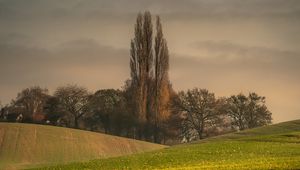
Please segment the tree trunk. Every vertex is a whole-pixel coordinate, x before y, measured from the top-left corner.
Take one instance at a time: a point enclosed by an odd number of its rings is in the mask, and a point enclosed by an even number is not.
[[[204,123],[203,119],[201,122],[200,128],[198,132],[199,136],[199,139],[203,139]]]
[[[196,131],[198,132],[199,138],[199,139],[203,139],[202,132],[201,130]]]
[[[154,130],[153,134],[154,138],[154,143],[160,143],[159,138],[159,129],[157,123],[154,125]]]
[[[75,116],[74,121],[74,128],[78,129],[78,117]]]

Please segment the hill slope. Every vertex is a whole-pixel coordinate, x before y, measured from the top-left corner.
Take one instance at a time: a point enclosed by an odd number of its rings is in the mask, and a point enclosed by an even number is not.
[[[86,163],[73,163],[66,165],[51,167],[46,167],[41,169],[238,169],[236,170],[245,169],[300,169],[300,120],[296,120],[294,121],[286,122],[269,126],[253,129],[231,134],[216,137],[189,144],[179,145],[156,151],[128,156],[91,161]]]
[[[0,169],[12,169],[30,167],[40,164],[54,164],[78,161],[84,161],[99,158],[118,156],[152,150],[164,148],[165,146],[119,137],[97,133],[86,131],[66,128],[31,124],[7,123],[0,123]]]

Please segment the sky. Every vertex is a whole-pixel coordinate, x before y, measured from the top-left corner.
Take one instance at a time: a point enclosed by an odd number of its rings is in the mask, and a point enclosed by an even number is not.
[[[266,97],[266,103],[273,116],[274,123],[300,118],[300,0],[160,0],[0,0],[0,100],[3,105],[8,104],[23,88],[38,85],[49,89],[51,94],[57,87],[69,84],[77,84],[88,88],[91,92],[106,88],[121,88],[129,77],[129,53],[130,41],[133,37],[134,25],[138,13],[148,10],[153,14],[153,20],[157,14],[161,17],[164,35],[167,40],[170,53],[170,79],[173,87],[176,91],[194,88],[205,88],[219,96],[228,96],[240,93],[254,92]]]

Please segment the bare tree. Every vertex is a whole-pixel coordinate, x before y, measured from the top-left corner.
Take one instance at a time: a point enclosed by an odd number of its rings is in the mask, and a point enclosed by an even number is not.
[[[196,131],[200,140],[204,138],[204,131],[207,125],[210,125],[216,123],[219,118],[219,114],[220,116],[223,112],[221,110],[223,104],[223,100],[219,100],[215,98],[214,93],[210,93],[208,90],[195,88],[196,89],[189,90],[186,92],[181,91],[178,95],[179,95],[179,99],[180,99],[176,105],[177,105],[178,109],[182,111],[185,115],[184,114],[185,120],[184,119],[185,132],[188,128],[191,132]]]
[[[246,113],[248,100],[246,96],[242,94],[237,94],[239,95],[234,95],[229,98],[228,101],[228,113],[233,120],[233,125],[238,127],[240,129],[238,130],[243,130],[247,127],[245,127],[246,117]]]
[[[233,125],[237,127],[238,127],[239,130],[243,130],[248,128],[252,128],[269,124],[271,123],[272,117],[271,118],[272,113],[268,110],[265,104],[265,97],[260,96],[255,93],[249,93],[248,97],[243,94],[234,95],[229,98],[228,99],[228,107],[227,111],[229,116],[233,119]]]
[[[248,127],[251,128],[252,128],[265,125],[270,124],[272,120],[272,113],[268,110],[266,105],[265,104],[265,100],[266,98],[255,93],[250,93],[248,97],[249,98],[249,102],[247,118]]]
[[[21,111],[22,117],[23,121],[27,122],[28,120],[29,122],[33,121],[34,117],[38,116],[38,114],[42,114],[44,105],[49,97],[47,88],[46,90],[38,86],[34,86],[34,87],[27,88],[18,93],[16,100],[12,102],[12,104],[14,108],[18,108],[19,111]]]
[[[88,98],[89,94],[86,88],[77,86],[78,85],[68,85],[66,86],[65,86],[57,88],[54,94],[54,95],[59,101],[59,102],[64,110],[73,116],[74,120],[74,127],[77,128],[79,127],[79,119],[87,112],[87,108]]]

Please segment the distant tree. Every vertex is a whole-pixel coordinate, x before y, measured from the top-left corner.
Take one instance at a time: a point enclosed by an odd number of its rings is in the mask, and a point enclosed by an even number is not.
[[[182,112],[173,107],[173,102],[178,99],[178,95],[174,92],[175,91],[171,92],[169,97],[170,100],[167,107],[169,114],[169,115],[166,120],[166,117],[164,117],[160,123],[159,129],[161,134],[160,138],[162,139],[161,143],[166,144],[173,144],[178,143],[179,137],[181,133],[180,134],[181,126],[181,122],[183,121]]]
[[[8,104],[4,106],[1,109],[1,118],[0,120],[6,122],[16,122],[16,118],[21,114],[21,111],[17,112],[15,112],[11,109],[13,109],[12,105],[8,105]]]
[[[14,110],[14,111],[18,110],[19,114],[22,114],[22,120],[25,122],[31,122],[36,120],[37,121],[42,121],[39,119],[43,119],[43,109],[44,105],[48,98],[49,97],[47,88],[46,90],[38,86],[34,86],[34,87],[27,88],[23,90],[18,94],[16,99],[12,103],[11,109],[9,110]]]
[[[87,107],[89,94],[86,88],[75,85],[66,85],[68,86],[58,87],[55,92],[54,95],[58,100],[63,110],[67,113],[72,115],[74,120],[74,126],[75,128],[79,128],[79,121],[82,116],[87,113]]]
[[[217,123],[219,119],[221,114],[223,114],[222,110],[223,104],[223,100],[219,100],[215,98],[214,94],[205,89],[195,88],[184,93],[183,91],[179,92],[179,99],[175,106],[184,113],[184,118],[183,125],[184,133],[193,134],[191,133],[197,132],[198,138],[203,140],[204,136],[204,131],[207,126],[211,126]],[[191,138],[193,137],[188,137]]]
[[[171,114],[170,103],[171,97],[171,93],[174,93],[170,83],[168,74],[169,68],[169,54],[166,40],[163,36],[162,27],[159,16],[157,16],[156,23],[156,32],[154,48],[155,55],[154,60],[154,79],[153,92],[155,93],[150,95],[153,97],[153,118],[154,132],[153,134],[154,138],[154,142],[159,143],[161,139],[160,134],[163,136],[165,131],[163,127],[167,127],[165,125],[169,120]]]
[[[5,112],[6,108],[5,110],[5,106],[2,105],[0,100],[0,121],[5,121],[5,115],[6,117]]]
[[[153,33],[152,18],[150,12],[147,11],[143,14],[138,14],[135,27],[135,36],[131,43],[131,51],[130,49],[131,56],[130,61],[131,79],[130,84],[131,86],[133,110],[137,117],[139,137],[159,143],[164,133],[162,129],[165,123],[169,118],[171,114],[169,106],[171,93],[173,91],[168,77],[169,63],[169,54],[166,40],[163,36],[162,27],[159,16],[156,20],[156,34],[153,40]]]
[[[100,90],[95,93],[90,99],[90,103],[89,104],[90,109],[93,114],[93,118],[97,120],[102,124],[105,131],[105,133],[109,133],[111,129],[112,125],[112,119],[113,115],[116,111],[121,99],[120,94],[121,93],[119,90],[109,89],[103,89],[105,90]]]
[[[129,80],[125,81],[125,84],[122,88],[123,94],[125,101],[125,106],[129,117],[127,129],[128,135],[126,135],[136,139],[140,137],[136,135],[139,133],[137,133],[139,126],[140,123],[139,118],[137,115],[136,108],[137,103],[136,99],[134,95],[136,91],[135,87],[132,84],[132,80]]]
[[[250,93],[248,94],[250,95],[246,96],[244,94],[240,94],[231,96],[228,100],[228,109],[227,111],[229,115],[233,120],[233,125],[238,127],[240,131],[248,128],[252,128],[265,125],[270,124],[272,119],[272,114],[267,108],[265,104],[265,97],[260,96],[255,93]]]
[[[199,136],[196,130],[190,126],[190,123],[186,117],[185,119],[183,119],[180,125],[181,126],[180,131],[181,129],[179,137],[181,138],[181,143],[187,143],[192,141],[199,138],[197,137]]]
[[[139,138],[142,138],[143,134],[146,139],[149,135],[145,128],[148,121],[147,118],[149,118],[149,110],[151,106],[149,99],[149,83],[151,80],[153,75],[152,71],[153,67],[153,57],[152,40],[153,42],[152,33],[152,20],[150,12],[145,12],[143,15],[139,13],[136,20],[135,29],[134,35],[136,36],[131,41],[131,47],[130,52],[131,56],[130,60],[131,78],[132,94],[132,98],[134,105],[134,110],[135,114],[138,118],[139,127],[138,128],[139,133]]]
[[[101,124],[103,128],[105,133],[108,133],[116,135],[123,135],[128,136],[128,131],[130,126],[133,126],[131,121],[132,115],[127,111],[125,98],[124,96],[124,92],[120,90],[110,89],[102,89],[104,90],[99,90],[93,95],[91,97],[89,101],[90,115],[85,119],[90,123],[92,123],[92,126],[96,127],[96,126]]]
[[[266,125],[271,123],[272,119],[272,113],[268,110],[266,105],[265,104],[265,100],[266,98],[255,93],[250,93],[248,97],[249,99],[249,108],[247,116],[247,123],[249,128],[252,128],[261,126]]]
[[[60,125],[59,122],[62,119],[66,116],[65,110],[64,109],[60,103],[58,98],[53,96],[49,97],[44,106],[44,112],[46,115],[46,120],[49,121],[48,124],[56,125]]]
[[[4,106],[3,108],[2,104],[0,100],[0,121],[3,121],[4,119]]]

